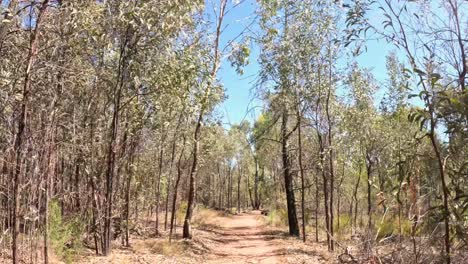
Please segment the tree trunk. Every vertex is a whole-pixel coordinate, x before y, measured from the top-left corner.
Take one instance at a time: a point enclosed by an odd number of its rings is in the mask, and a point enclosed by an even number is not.
[[[159,219],[160,199],[160,188],[162,173],[163,165],[164,145],[164,138],[165,138],[163,134],[163,130],[162,133],[161,137],[162,137],[161,141],[159,157],[158,174],[156,185],[156,208],[155,231],[155,235],[158,236],[159,234]]]
[[[250,178],[248,172],[247,174],[247,186],[248,192],[250,203],[252,207],[252,209],[256,209],[255,208],[254,200],[253,200],[251,188],[250,183]],[[241,170],[241,168],[238,169]]]
[[[170,189],[172,177],[173,166],[175,159],[176,145],[176,141],[179,129],[182,121],[183,115],[183,111],[179,114],[179,116],[176,128],[174,132],[173,140],[172,142],[171,161],[169,169],[168,178],[167,188],[166,191],[165,212],[165,216],[164,229],[167,230],[168,212],[168,208],[170,192]],[[174,213],[173,211],[172,214]]]
[[[321,170],[323,183],[324,203],[325,219],[325,223],[327,240],[327,244],[328,250],[331,250],[330,224],[329,201],[329,192],[328,179],[327,174],[325,168],[325,153],[324,143],[322,137],[322,136],[318,130],[317,129],[317,133],[319,144],[319,148],[320,154],[319,152]]]
[[[201,127],[205,110],[208,98],[211,92],[212,85],[213,84],[209,83],[201,103],[201,109],[197,121],[194,136],[193,161],[189,179],[189,191],[187,205],[187,209],[184,222],[183,233],[183,238],[191,238],[191,218],[192,218],[195,194],[195,176],[197,172],[199,144],[201,132]],[[217,72],[219,68],[219,44],[220,40],[222,23],[224,18],[227,2],[227,0],[221,0],[220,9],[216,30],[216,35],[214,47],[214,58],[213,67],[210,74],[210,79],[213,83],[215,81]]]
[[[334,202],[334,159],[333,144],[332,137],[333,139],[332,130],[332,124],[330,112],[330,103],[332,84],[332,64],[331,47],[329,50],[329,56],[330,62],[329,69],[329,86],[327,91],[326,108],[326,112],[328,127],[328,135],[329,159],[330,186],[330,200],[329,204],[330,208],[329,207],[330,217],[330,238],[331,236],[330,247],[331,251],[335,250],[334,249],[334,243],[333,238],[334,232],[333,228],[334,222],[334,212],[333,208]]]
[[[11,230],[12,234],[12,262],[15,264],[19,263],[19,258],[17,250],[18,248],[18,243],[17,239],[19,230],[18,216],[19,204],[19,190],[21,174],[22,160],[22,153],[24,132],[26,128],[26,123],[28,107],[29,96],[31,93],[31,72],[35,57],[37,54],[37,41],[39,33],[39,28],[43,15],[47,9],[49,0],[45,0],[40,7],[38,13],[35,23],[35,27],[30,36],[30,43],[25,72],[24,76],[24,80],[20,113],[18,121],[18,127],[14,143],[15,160],[13,174],[13,196],[11,209],[12,211],[12,226]]]
[[[237,213],[240,214],[241,210],[240,205],[241,207],[241,197],[240,192],[241,178],[242,174],[241,176],[241,172],[242,171],[238,170],[238,174],[237,191]]]
[[[185,216],[183,230],[183,238],[190,239],[192,238],[191,229],[191,220],[193,212],[194,203],[195,189],[195,175],[197,174],[198,164],[198,158],[199,144],[201,131],[201,127],[203,112],[200,112],[197,123],[195,131],[194,137],[193,160],[192,166],[189,178],[189,191],[188,195],[186,215]]]
[[[303,242],[306,242],[306,229],[305,208],[305,185],[304,172],[303,165],[302,144],[302,140],[301,119],[302,119],[300,111],[298,109],[297,113],[298,125],[298,146],[299,156],[298,158],[300,174],[301,182],[301,208],[302,228]]]
[[[106,198],[104,231],[103,242],[103,253],[106,257],[110,253],[112,236],[112,218],[113,196],[113,185],[115,170],[117,143],[118,132],[120,117],[120,111],[122,91],[124,84],[124,75],[123,73],[126,62],[125,53],[127,42],[125,42],[121,50],[119,67],[118,72],[118,81],[114,89],[113,102],[113,114],[112,118],[110,138],[107,151],[106,185]]]
[[[318,220],[319,202],[319,193],[318,176],[318,172],[316,172],[314,177],[315,189],[315,241],[318,242],[319,242],[318,231]]]
[[[169,238],[169,242],[173,241],[172,240],[172,235],[173,233],[176,214],[176,205],[178,193],[178,188],[182,174],[182,158],[184,154],[185,148],[185,136],[183,139],[183,145],[178,159],[177,166],[177,175],[174,187],[173,197],[172,204],[172,210],[170,226]]]
[[[285,185],[287,205],[288,215],[289,233],[291,236],[295,236],[299,237],[300,234],[298,224],[293,185],[293,180],[292,175],[290,171],[290,163],[288,141],[288,134],[287,130],[288,116],[288,111],[285,109],[283,109],[281,131],[281,136],[282,154],[283,170]]]
[[[354,204],[354,228],[356,228],[357,224],[358,205],[357,193],[359,186],[361,178],[361,163],[359,166],[359,172],[358,177],[354,190],[353,194]]]
[[[257,157],[254,157],[255,163],[255,168],[254,187],[254,200],[253,209],[258,210],[259,210],[259,205],[260,207],[259,200],[258,186],[259,180],[259,163]]]
[[[137,146],[138,139],[135,139],[131,144],[129,155],[129,161],[127,164],[127,178],[125,192],[125,214],[124,212],[125,220],[125,246],[128,247],[130,246],[129,239],[129,227],[130,221],[129,223],[130,213],[130,203],[131,187],[132,177],[133,179],[134,156],[135,150]]]
[[[232,206],[232,198],[233,188],[232,177],[232,173],[231,162],[228,162],[228,207],[227,205],[229,212],[231,212]]]
[[[450,232],[450,228],[449,223],[450,213],[448,203],[448,197],[449,193],[445,179],[445,175],[444,162],[435,138],[435,123],[433,113],[431,113],[430,131],[429,135],[434,152],[435,152],[438,163],[439,173],[440,180],[442,185],[444,214],[443,215],[445,231],[444,239],[445,249],[445,253],[446,263],[449,264],[451,263],[450,250],[451,252]]]
[[[369,155],[366,155],[366,162],[367,182],[367,200],[368,206],[367,210],[368,218],[368,224],[369,232],[372,226],[372,211],[371,192],[371,175],[372,165],[372,161]]]

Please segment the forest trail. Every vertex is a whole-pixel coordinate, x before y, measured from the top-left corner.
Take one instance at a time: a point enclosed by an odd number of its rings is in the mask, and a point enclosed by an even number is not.
[[[266,264],[281,263],[281,256],[284,254],[281,246],[268,236],[268,232],[259,219],[260,211],[254,211],[249,213],[245,213],[228,217],[219,217],[217,222],[219,227],[218,236],[218,242],[223,245],[213,249],[208,258],[208,263],[259,263]]]

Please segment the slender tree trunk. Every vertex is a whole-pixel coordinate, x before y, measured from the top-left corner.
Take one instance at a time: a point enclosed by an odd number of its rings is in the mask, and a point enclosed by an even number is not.
[[[49,229],[49,197],[49,185],[50,177],[51,153],[51,148],[50,143],[49,141],[48,151],[48,155],[46,171],[45,186],[44,190],[45,194],[44,211],[45,209],[44,216],[44,235],[43,239],[44,247],[43,254],[44,252],[44,264],[48,264],[49,262],[48,254],[49,246],[48,248],[49,240],[49,235],[48,237]]]
[[[129,225],[130,205],[130,193],[132,177],[133,173],[132,166],[129,166],[128,171],[126,186],[125,195],[125,246],[128,247],[130,246],[129,239]]]
[[[114,105],[114,111],[112,120],[110,140],[108,148],[107,166],[106,177],[106,199],[104,233],[104,244],[103,253],[106,257],[110,253],[112,236],[111,233],[112,223],[112,207],[113,203],[112,199],[113,193],[113,180],[114,176],[115,162],[116,154],[114,150],[116,149],[116,141],[118,132],[119,118],[119,113],[118,109],[120,105],[121,89],[119,88],[117,92]]]
[[[106,194],[105,198],[106,204],[105,209],[104,230],[103,243],[104,241],[103,253],[106,257],[110,253],[112,236],[112,218],[113,196],[113,188],[115,169],[116,157],[117,141],[120,117],[120,110],[122,91],[124,83],[124,73],[123,75],[125,60],[124,55],[125,57],[126,42],[121,50],[118,74],[118,83],[114,89],[113,102],[114,107],[113,112],[111,127],[110,139],[108,144],[107,155],[106,182]]]
[[[125,220],[125,246],[128,247],[130,246],[129,239],[129,227],[130,221],[129,223],[130,213],[130,203],[131,189],[132,177],[133,179],[134,156],[135,150],[137,146],[138,139],[134,139],[131,143],[131,145],[129,155],[129,161],[127,164],[127,179],[125,193],[125,214],[124,212]]]
[[[259,178],[259,163],[257,157],[254,157],[255,163],[255,169],[254,188],[254,200],[253,209],[258,210],[259,210],[260,203],[259,202],[259,194],[258,190]]]
[[[337,188],[337,225],[337,229],[340,230],[340,222],[341,214],[340,210],[341,206],[341,188],[344,178],[345,163],[343,159],[343,164],[342,175],[339,184]]]
[[[166,191],[165,212],[165,218],[164,229],[167,230],[168,212],[168,208],[170,192],[170,189],[172,177],[173,166],[175,159],[176,145],[176,141],[179,129],[182,121],[184,108],[179,115],[179,116],[176,128],[174,132],[173,140],[172,142],[171,161],[169,169],[168,180],[167,188]],[[171,212],[172,214],[175,212]]]
[[[321,169],[323,184],[324,200],[325,222],[327,240],[327,244],[328,250],[331,250],[330,224],[330,218],[329,197],[329,186],[327,174],[325,168],[325,153],[324,143],[322,137],[322,136],[318,130],[317,133],[319,141],[319,151],[320,151],[319,155],[320,159]]]
[[[318,231],[318,220],[319,202],[319,193],[318,176],[318,172],[316,172],[314,177],[315,185],[315,241],[318,242],[319,242]]]
[[[198,157],[199,145],[201,130],[201,125],[203,116],[203,112],[200,112],[197,123],[195,131],[194,137],[193,160],[191,171],[189,177],[189,189],[186,214],[184,219],[183,234],[183,238],[190,239],[192,238],[191,227],[191,220],[193,212],[195,193],[195,175],[197,174],[198,166]]]
[[[328,127],[328,133],[329,161],[330,183],[330,204],[329,202],[330,207],[329,212],[330,210],[330,237],[331,235],[330,248],[332,252],[334,249],[334,242],[333,238],[334,234],[334,208],[333,210],[334,202],[334,155],[333,146],[332,123],[330,111],[330,103],[332,84],[332,62],[331,49],[329,49],[329,57],[330,61],[329,70],[329,86],[327,91],[326,108],[326,112]]]
[[[357,220],[358,208],[358,204],[357,193],[359,186],[361,178],[361,163],[359,166],[359,172],[358,177],[354,190],[353,194],[354,202],[354,227],[356,230],[357,224]]]
[[[19,188],[21,175],[22,159],[22,153],[24,132],[26,128],[26,123],[29,97],[31,93],[31,72],[37,52],[37,41],[42,18],[47,9],[49,0],[44,0],[39,9],[35,26],[30,35],[30,42],[29,49],[24,77],[24,81],[22,93],[22,97],[20,113],[18,121],[18,127],[14,143],[15,163],[13,173],[13,195],[11,211],[12,209],[12,230],[11,228],[12,236],[12,262],[15,264],[19,263],[18,248],[18,243],[17,239],[19,230],[18,216],[19,204]]]
[[[160,187],[162,174],[163,166],[164,146],[165,136],[161,134],[162,139],[161,140],[160,151],[159,156],[158,175],[156,185],[156,208],[155,231],[155,235],[158,236],[159,234],[159,219],[160,199]],[[161,131],[163,132],[162,134],[165,132]]]
[[[56,164],[55,160],[56,150],[55,144],[56,140],[56,131],[57,127],[56,122],[56,110],[58,98],[60,94],[62,89],[61,80],[61,73],[58,74],[58,83],[56,87],[56,94],[55,94],[50,108],[52,112],[51,117],[49,121],[49,131],[45,138],[49,140],[46,142],[48,151],[47,152],[48,157],[47,160],[47,164],[45,170],[46,175],[45,180],[45,186],[44,191],[45,195],[45,200],[44,225],[44,263],[47,264],[49,263],[49,257],[48,253],[49,247],[49,210],[50,188],[50,183],[51,179],[54,179],[54,175],[56,171]]]
[[[306,229],[305,208],[305,184],[304,173],[303,164],[302,143],[302,132],[301,125],[302,117],[298,107],[297,115],[298,123],[298,144],[299,158],[298,158],[300,174],[301,182],[301,210],[302,224],[302,228],[303,242],[306,242]]]
[[[252,190],[251,190],[249,173],[247,173],[247,186],[249,198],[252,209],[255,209],[255,206],[254,201],[252,195]],[[239,168],[240,171],[243,171],[241,170],[243,169]]]
[[[449,223],[450,213],[448,204],[448,200],[449,192],[447,186],[445,177],[445,173],[444,162],[435,138],[435,123],[433,115],[433,111],[431,111],[430,130],[429,136],[431,141],[431,143],[437,159],[440,179],[442,185],[443,201],[444,214],[443,215],[445,231],[444,239],[445,249],[445,253],[446,263],[449,264],[451,263],[451,258],[450,253],[451,249],[450,234],[450,228]]]
[[[231,212],[232,206],[232,195],[233,191],[232,172],[231,164],[232,163],[228,162],[228,208],[229,212]]]
[[[326,172],[322,167],[323,190],[324,194],[324,204],[325,218],[325,222],[327,242],[328,250],[331,250],[330,228],[330,222],[329,205],[328,180],[326,174]]]
[[[201,127],[208,101],[208,96],[211,94],[212,84],[210,83],[206,89],[204,96],[201,103],[201,108],[196,124],[194,135],[193,161],[189,179],[189,189],[187,205],[187,209],[184,222],[183,231],[183,238],[187,238],[191,239],[192,236],[191,231],[191,220],[193,212],[195,193],[195,175],[197,174],[198,164],[198,155],[201,132]],[[215,81],[218,69],[219,69],[219,61],[220,57],[219,52],[219,45],[222,29],[221,29],[226,9],[227,0],[221,0],[220,9],[216,30],[216,35],[214,47],[214,58],[213,67],[210,74],[210,78],[211,82]]]
[[[87,173],[88,181],[88,186],[90,186],[91,192],[92,214],[92,218],[91,220],[93,237],[96,255],[99,255],[98,226],[98,219],[100,218],[99,213],[98,206],[99,204],[97,198],[96,187],[93,175],[89,173]],[[95,122],[91,121],[90,126],[90,132],[89,136],[90,138],[94,138],[94,123]],[[90,163],[90,167],[94,169],[94,156],[91,152]]]
[[[169,238],[169,242],[173,241],[172,240],[172,236],[174,228],[176,213],[176,205],[178,193],[178,188],[182,174],[182,158],[184,154],[185,148],[185,136],[183,139],[183,145],[178,159],[177,166],[177,175],[175,183],[174,188],[172,203],[172,210],[170,226]]]
[[[217,163],[218,185],[218,204],[218,208],[222,208],[223,207],[222,200],[222,194],[223,196],[222,187],[221,170],[221,166],[219,160]]]
[[[367,207],[368,221],[368,226],[370,232],[372,225],[372,210],[371,191],[371,185],[372,161],[369,155],[366,155],[366,162],[367,182],[367,201],[368,209]]]
[[[285,184],[287,205],[288,215],[289,233],[291,236],[295,236],[299,237],[300,234],[297,217],[295,201],[293,185],[293,180],[292,175],[290,171],[290,163],[288,141],[288,134],[287,130],[288,116],[288,111],[285,109],[283,109],[281,131],[281,143],[282,147],[281,150],[283,166],[283,172]]]
[[[242,174],[241,176],[241,172],[242,171],[238,170],[238,174],[237,191],[237,213],[240,214],[241,210],[240,205],[241,207],[241,196],[240,192],[241,178]]]

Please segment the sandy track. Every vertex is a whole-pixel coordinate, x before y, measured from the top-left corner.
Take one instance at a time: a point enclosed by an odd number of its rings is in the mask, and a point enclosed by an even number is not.
[[[281,263],[281,258],[283,251],[281,247],[273,240],[268,236],[268,232],[258,219],[261,212],[255,211],[254,212],[241,214],[228,217],[220,217],[217,222],[220,229],[215,231],[218,235],[215,241],[219,242],[217,248],[212,248],[207,259],[207,263],[259,263],[266,264]]]

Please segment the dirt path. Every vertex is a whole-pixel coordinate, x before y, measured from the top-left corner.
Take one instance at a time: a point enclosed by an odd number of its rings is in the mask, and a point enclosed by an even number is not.
[[[228,217],[220,217],[217,222],[219,230],[215,231],[218,235],[216,241],[219,242],[219,247],[212,249],[207,259],[208,263],[260,263],[264,264],[281,263],[281,256],[283,252],[282,248],[271,239],[266,229],[258,219],[260,214],[259,210],[254,212],[241,214]]]
[[[326,248],[322,245],[315,243],[305,244],[300,240],[286,236],[284,230],[271,228],[264,226],[260,212],[256,211],[237,215],[224,215],[220,212],[206,211],[198,216],[203,220],[198,223],[193,230],[195,237],[191,240],[184,240],[180,238],[180,232],[171,245],[168,241],[166,232],[161,238],[135,236],[131,237],[131,247],[123,247],[118,240],[114,241],[112,253],[110,256],[96,256],[93,250],[88,250],[86,254],[73,263],[100,264],[151,264],[155,263],[164,264],[232,264],[236,263],[243,264],[305,263],[309,264],[330,263]]]

